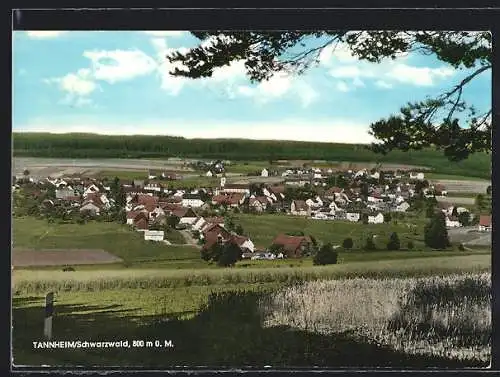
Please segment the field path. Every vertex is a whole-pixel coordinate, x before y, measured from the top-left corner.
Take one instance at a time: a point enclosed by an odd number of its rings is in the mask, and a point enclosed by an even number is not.
[[[193,246],[194,246],[197,248],[199,248],[198,242],[195,240],[189,232],[190,231],[183,230],[179,230],[179,231],[182,235],[184,238],[186,242],[186,245]]]

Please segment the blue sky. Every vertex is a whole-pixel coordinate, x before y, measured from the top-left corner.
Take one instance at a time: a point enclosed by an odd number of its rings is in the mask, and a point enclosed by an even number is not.
[[[105,134],[146,134],[209,138],[216,137],[321,141],[357,143],[373,141],[367,132],[370,123],[394,113],[408,101],[421,100],[450,88],[467,73],[463,70],[456,70],[432,56],[412,54],[377,64],[358,61],[342,48],[322,51],[319,65],[300,76],[277,75],[267,82],[254,85],[245,76],[242,62],[238,62],[217,71],[212,78],[195,80],[173,77],[168,73],[173,67],[163,58],[167,53],[196,46],[200,42],[187,32],[155,31],[105,31],[33,32],[15,31],[13,39],[13,131],[68,132],[89,132]],[[491,105],[491,71],[486,71],[466,88],[464,95],[480,109],[488,109]]]

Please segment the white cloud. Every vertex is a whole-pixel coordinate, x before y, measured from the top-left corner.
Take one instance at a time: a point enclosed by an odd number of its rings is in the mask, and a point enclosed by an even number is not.
[[[61,90],[73,95],[85,96],[90,94],[97,88],[97,84],[93,80],[89,79],[89,70],[82,69],[76,73],[70,73],[62,77],[58,78],[45,79],[44,81],[47,83],[57,83]]]
[[[105,51],[103,50],[85,51],[83,55],[91,60],[91,64],[92,76],[96,79],[106,81],[109,83],[114,83],[118,81],[122,81],[149,74],[156,70],[157,64],[155,60],[140,50],[135,49],[133,50],[119,50]]]
[[[304,82],[300,82],[296,87],[297,91],[297,95],[298,95],[301,101],[303,107],[308,107],[308,106],[319,98],[319,96],[318,92],[313,89],[312,86]]]
[[[62,104],[80,107],[92,104],[92,101],[87,97],[100,87],[94,82],[90,69],[81,69],[75,73],[70,73],[62,77],[45,79],[43,81],[49,84],[57,84],[60,89],[66,94],[60,103]]]
[[[341,66],[337,68],[331,69],[329,72],[331,76],[338,78],[352,78],[369,77],[373,77],[373,73],[369,71],[362,71],[359,66],[355,65],[348,65],[346,66]]]
[[[387,89],[391,89],[393,86],[389,83],[383,80],[377,80],[375,83],[376,86],[380,88]]]
[[[199,122],[188,123],[184,120],[169,119],[161,121],[143,121],[139,133],[135,122],[114,123],[108,123],[100,121],[63,122],[59,121],[40,121],[25,126],[15,127],[16,131],[23,132],[51,132],[55,133],[82,132],[116,135],[131,135],[140,133],[146,135],[163,135],[180,136],[188,138],[232,138],[278,140],[289,140],[346,143],[370,143],[375,140],[368,132],[368,125],[363,122],[356,122],[351,120],[337,119],[314,120],[314,132],[304,132],[311,127],[311,119],[300,119],[276,121],[249,122],[239,121],[225,122],[206,120],[203,125],[203,129],[199,129]]]
[[[445,78],[453,75],[455,71],[453,69],[445,67],[438,68],[420,67],[416,67],[403,64],[396,64],[386,75],[386,76],[400,82],[420,86],[433,86],[435,78]]]
[[[236,92],[242,96],[251,97],[259,104],[264,104],[287,95],[293,95],[299,99],[303,107],[306,107],[319,98],[319,94],[313,89],[313,87],[300,78],[281,72],[273,76],[268,80],[261,82],[255,86],[241,85],[237,87]]]
[[[189,33],[186,31],[175,31],[170,30],[166,31],[143,31],[143,33],[159,37],[180,37]]]
[[[320,52],[319,59],[320,64],[326,66],[331,66],[334,64],[339,62],[344,63],[354,62],[358,59],[352,55],[347,45],[343,43],[339,43],[337,44],[331,44],[326,47]]]
[[[39,39],[55,38],[63,34],[69,32],[67,31],[27,31],[26,33],[29,37]]]
[[[337,78],[352,78],[354,87],[361,82],[361,78],[377,80],[378,81],[382,80],[388,85],[392,85],[396,82],[417,86],[430,86],[435,85],[437,80],[446,78],[454,75],[455,70],[445,66],[437,68],[411,66],[405,63],[399,63],[395,61],[387,61],[379,63],[374,63],[360,62],[355,65],[342,65],[329,70],[330,76]],[[380,84],[375,85],[380,86]]]

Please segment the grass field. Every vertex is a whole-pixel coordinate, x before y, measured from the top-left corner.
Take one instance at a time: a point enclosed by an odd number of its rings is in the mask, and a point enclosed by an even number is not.
[[[126,262],[113,265],[77,266],[76,270],[122,269],[126,268],[143,269],[195,269],[218,268],[202,260],[197,248],[189,246],[173,246],[144,241],[141,233],[133,231],[127,226],[114,223],[104,223],[91,222],[84,225],[51,223],[29,217],[13,218],[13,239],[14,247],[39,249],[55,248],[60,249],[102,249],[122,258]],[[237,217],[256,244],[261,243],[267,247],[278,232],[305,230],[306,234],[313,234],[318,240],[340,242],[350,233],[356,243],[364,242],[363,233],[371,231],[379,235],[378,239],[381,250],[370,252],[355,250],[339,253],[340,262],[347,263],[377,260],[381,261],[386,260],[464,255],[491,252],[483,248],[477,251],[467,252],[454,250],[436,251],[418,249],[419,237],[410,232],[406,237],[414,239],[416,249],[408,251],[391,251],[383,250],[392,227],[385,224],[368,226],[368,230],[359,224],[308,220],[288,216],[268,215],[257,216],[239,215]],[[312,266],[312,259],[310,258],[267,261],[256,261],[244,260],[236,264],[236,268],[276,268]],[[173,242],[183,243],[184,239],[178,231],[166,234],[167,239]],[[35,268],[49,270],[60,269],[60,267]],[[403,249],[405,239],[400,232]],[[402,231],[406,231],[404,225],[398,225]],[[303,229],[304,220],[308,226]]]
[[[389,237],[392,232],[397,232],[402,242],[402,246],[406,248],[406,241],[412,240],[416,249],[423,248],[423,229],[426,219],[408,214],[406,220],[397,220],[397,224],[370,224],[354,223],[346,221],[332,221],[316,220],[302,217],[274,214],[250,215],[238,213],[235,217],[235,223],[241,225],[246,233],[258,247],[268,247],[278,234],[282,233],[303,231],[305,235],[311,235],[319,240],[339,245],[346,237],[352,237],[355,249],[363,246],[367,237],[370,233],[377,235],[376,244],[383,249]]]
[[[122,180],[143,180],[148,178],[148,172],[145,168],[141,170],[103,170],[94,175],[94,177],[99,178],[105,178],[112,179],[116,177]]]
[[[199,260],[199,250],[194,247],[167,245],[150,241],[144,241],[142,233],[133,231],[127,226],[114,223],[100,222],[90,222],[84,225],[74,224],[51,224],[44,220],[40,220],[29,217],[13,218],[13,241],[14,247],[21,247],[37,249],[49,249],[53,248],[62,249],[66,248],[75,249],[103,249],[129,262],[168,260],[174,261]]]
[[[475,181],[486,181],[486,179],[479,177],[475,177],[474,175],[470,176],[465,174],[461,175],[446,174],[436,173],[427,173],[426,171],[425,175],[425,179],[430,180],[454,180]]]
[[[246,163],[242,162],[234,163],[230,165],[226,166],[226,171],[229,173],[237,173],[246,174],[250,173],[261,172],[263,168],[270,169],[270,164],[266,161],[251,161]]]
[[[151,180],[151,182],[157,182],[166,187],[178,188],[185,187],[215,187],[219,185],[221,179],[212,177],[198,176],[200,177],[189,177],[178,180]],[[116,177],[123,180],[146,180],[148,177],[148,170],[104,170],[94,175],[97,178],[105,178],[112,179]],[[195,173],[189,172],[190,176]],[[183,171],[178,173],[182,175]]]

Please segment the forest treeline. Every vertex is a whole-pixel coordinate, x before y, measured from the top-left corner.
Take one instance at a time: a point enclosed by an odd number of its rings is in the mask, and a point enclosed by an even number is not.
[[[180,137],[148,135],[131,135],[124,136],[87,134],[13,133],[13,156],[27,157],[96,158],[166,158],[170,157],[191,158],[224,159],[239,161],[261,160],[272,161],[283,159],[394,163],[427,166],[438,172],[448,174],[460,174],[490,179],[491,171],[491,155],[482,153],[474,154],[468,159],[459,163],[450,163],[441,151],[427,150],[406,152],[394,151],[386,155],[374,154],[363,145],[290,141],[269,141],[238,139],[187,139]]]

